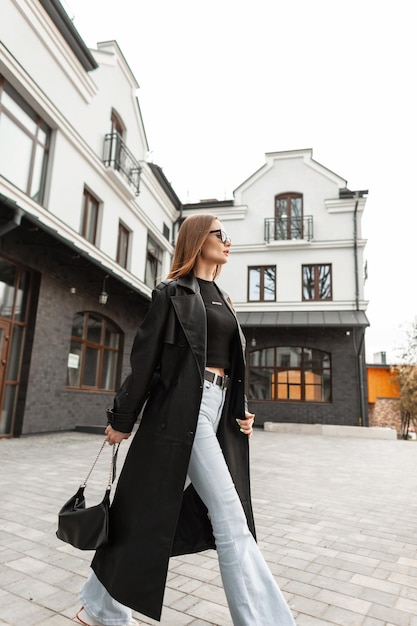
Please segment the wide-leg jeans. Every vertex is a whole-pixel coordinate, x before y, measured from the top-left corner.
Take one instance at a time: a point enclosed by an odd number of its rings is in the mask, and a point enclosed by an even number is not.
[[[294,626],[295,622],[288,606],[259,549],[248,527],[245,514],[216,436],[225,398],[226,390],[215,384],[205,381],[195,438],[189,464],[186,487],[190,481],[207,507],[213,529],[222,580],[234,626]],[[131,610],[114,600],[105,589],[93,572],[80,592],[80,598],[87,612],[104,626],[124,626],[129,623],[132,615]]]

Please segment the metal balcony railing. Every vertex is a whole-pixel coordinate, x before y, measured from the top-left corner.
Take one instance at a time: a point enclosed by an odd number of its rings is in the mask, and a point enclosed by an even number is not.
[[[277,218],[266,218],[264,221],[264,241],[268,243],[275,240],[305,240],[310,241],[313,237],[313,216],[295,217],[282,216]]]
[[[104,135],[104,151],[103,162],[105,166],[110,167],[121,173],[128,182],[135,190],[135,195],[139,195],[139,191],[141,167],[138,162],[126,146],[119,133],[115,132]]]

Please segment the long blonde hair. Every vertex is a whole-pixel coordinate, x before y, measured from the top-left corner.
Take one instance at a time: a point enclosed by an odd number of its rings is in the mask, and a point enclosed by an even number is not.
[[[205,213],[203,214],[194,214],[187,217],[184,221],[180,228],[175,248],[174,255],[170,271],[167,278],[179,278],[191,272],[196,262],[196,259],[210,231],[213,221],[217,219],[215,215]],[[213,279],[219,274],[220,268],[216,266]]]

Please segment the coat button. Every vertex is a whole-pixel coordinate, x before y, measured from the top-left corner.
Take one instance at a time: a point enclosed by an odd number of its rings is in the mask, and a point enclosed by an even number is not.
[[[194,431],[190,431],[189,430],[188,435],[192,437],[193,435],[194,437]]]
[[[165,429],[167,428],[167,424],[166,422],[162,422],[161,425],[161,429]]]

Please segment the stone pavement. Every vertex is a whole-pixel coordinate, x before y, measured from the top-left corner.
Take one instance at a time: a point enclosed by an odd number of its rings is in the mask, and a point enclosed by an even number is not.
[[[412,441],[330,437],[257,431],[251,441],[252,488],[259,543],[265,557],[292,609],[298,626],[417,626],[417,443]],[[102,441],[101,435],[72,432],[0,440],[0,624],[11,626],[71,626],[78,605],[77,592],[88,574],[92,553],[79,551],[59,541],[55,536],[58,509],[82,481]],[[215,551],[171,559],[161,626],[230,626],[231,622],[221,584]],[[105,487],[108,458],[102,459],[87,491],[89,505],[100,500]],[[141,625],[158,624],[150,619],[136,616]],[[122,460],[129,444],[123,443],[120,455]]]

